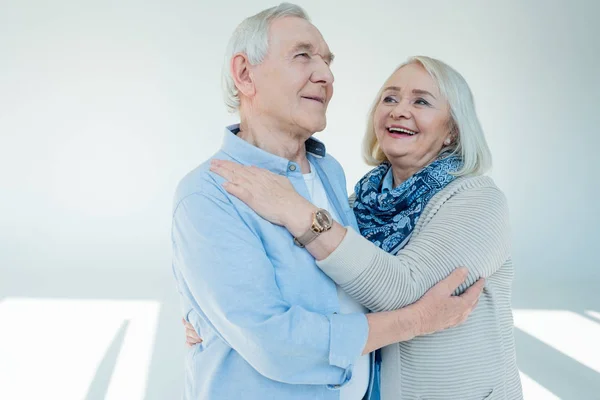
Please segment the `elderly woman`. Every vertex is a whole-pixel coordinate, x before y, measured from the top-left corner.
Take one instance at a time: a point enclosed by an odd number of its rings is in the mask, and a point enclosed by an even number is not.
[[[465,323],[453,328],[382,348],[381,381],[382,399],[450,399],[454,400],[521,399],[522,393],[516,361],[510,298],[513,268],[510,256],[509,220],[506,199],[490,178],[482,175],[490,166],[490,153],[477,117],[471,92],[463,77],[445,63],[426,57],[415,57],[398,67],[381,88],[369,115],[363,150],[365,160],[375,167],[358,182],[350,199],[360,230],[360,234],[335,222],[324,230],[318,219],[328,219],[329,213],[316,207],[296,192],[286,178],[255,167],[248,167],[225,161],[214,161],[212,170],[226,178],[225,189],[242,200],[267,220],[285,227],[294,237],[302,240],[320,268],[353,297],[372,311],[394,310],[414,303],[429,289],[459,266],[469,267],[469,277],[460,292],[483,276],[487,283],[477,306]],[[319,193],[320,179],[306,180],[315,186],[313,193]],[[315,234],[304,234],[311,225]]]

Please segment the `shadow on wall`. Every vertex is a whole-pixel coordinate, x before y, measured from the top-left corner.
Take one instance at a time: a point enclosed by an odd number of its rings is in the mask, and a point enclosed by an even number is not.
[[[515,336],[519,367],[521,371],[561,399],[600,399],[600,346],[598,340],[600,333],[600,282],[567,280],[550,282],[532,278],[524,278],[515,280],[513,299],[513,305],[515,321]]]
[[[178,296],[169,270],[159,274],[155,270],[147,273],[141,269],[129,271],[110,269],[103,271],[94,270],[78,271],[42,270],[12,271],[0,270],[0,343],[0,381],[9,383],[0,385],[0,399],[23,399],[46,398],[66,400],[73,399],[140,399],[157,400],[181,398],[183,384],[184,334],[182,328]],[[31,385],[31,376],[39,377],[36,385]]]
[[[133,271],[111,269],[104,271],[2,271],[3,277],[0,281],[0,324],[4,327],[0,333],[0,375],[0,380],[9,384],[0,386],[0,398],[25,399],[42,397],[68,399],[99,399],[122,398],[158,400],[181,397],[183,378],[184,337],[177,294],[170,271],[141,273],[140,269]],[[525,399],[536,400],[545,398],[578,399],[600,399],[600,348],[597,344],[600,330],[600,282],[591,282],[554,285],[532,280],[515,281],[514,299],[517,354],[524,381]],[[31,385],[31,376],[39,375],[38,384]]]

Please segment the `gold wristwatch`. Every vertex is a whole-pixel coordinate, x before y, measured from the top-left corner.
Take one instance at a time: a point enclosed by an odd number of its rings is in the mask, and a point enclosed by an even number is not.
[[[330,214],[327,210],[323,209],[317,209],[313,214],[313,221],[311,226],[309,230],[305,233],[299,237],[294,237],[294,243],[299,247],[303,248],[318,237],[322,233],[327,231],[332,228],[333,220]]]

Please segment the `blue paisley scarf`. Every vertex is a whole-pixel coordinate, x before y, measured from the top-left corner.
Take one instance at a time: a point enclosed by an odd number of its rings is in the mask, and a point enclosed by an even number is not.
[[[383,163],[366,174],[357,184],[355,188],[356,198],[354,205],[354,211],[361,234],[376,245],[391,254],[395,254],[407,243],[422,212],[430,199],[456,178],[450,172],[456,172],[462,165],[462,160],[457,156],[441,157],[418,172],[393,190],[383,193],[381,188],[383,180],[391,166],[388,162]]]

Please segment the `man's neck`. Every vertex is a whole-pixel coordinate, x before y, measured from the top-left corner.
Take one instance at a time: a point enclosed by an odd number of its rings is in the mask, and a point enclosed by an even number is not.
[[[306,137],[302,135],[275,129],[265,124],[242,122],[240,125],[240,131],[237,136],[258,148],[267,152],[297,163],[305,174],[310,172],[310,166],[306,154],[305,142],[310,136]]]

